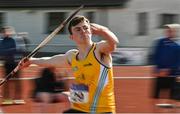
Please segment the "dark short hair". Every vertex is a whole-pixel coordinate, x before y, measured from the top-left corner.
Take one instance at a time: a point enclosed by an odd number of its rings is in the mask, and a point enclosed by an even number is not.
[[[86,21],[88,24],[89,22],[89,21],[86,17],[79,15],[75,16],[69,23],[68,28],[69,33],[72,34],[71,28],[73,27],[71,26],[75,26],[81,22]]]

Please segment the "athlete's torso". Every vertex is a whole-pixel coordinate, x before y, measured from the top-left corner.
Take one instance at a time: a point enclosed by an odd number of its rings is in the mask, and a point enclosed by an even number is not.
[[[95,56],[94,51],[96,47],[96,46],[94,43],[93,45],[87,56],[84,60],[77,60],[77,58],[78,52],[73,55],[71,65],[73,72],[74,77],[75,75],[75,85],[74,83],[71,89],[71,95],[72,99],[70,99],[74,102],[73,104],[73,108],[83,111],[88,112],[115,112],[115,107],[114,90],[113,86],[114,84],[113,79],[112,68],[109,68],[103,65],[99,62]]]

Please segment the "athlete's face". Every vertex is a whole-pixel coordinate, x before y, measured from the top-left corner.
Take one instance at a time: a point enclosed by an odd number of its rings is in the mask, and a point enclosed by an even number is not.
[[[92,33],[91,32],[90,24],[88,22],[84,21],[83,21],[78,24],[74,26],[73,25],[71,29],[72,31],[72,35],[70,37],[75,41],[79,43],[83,43],[83,42],[91,40]]]

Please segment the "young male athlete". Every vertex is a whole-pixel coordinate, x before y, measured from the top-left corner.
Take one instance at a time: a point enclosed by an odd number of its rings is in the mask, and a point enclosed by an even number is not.
[[[74,41],[77,45],[77,49],[70,50],[64,54],[57,55],[47,58],[44,57],[40,58],[31,58],[28,60],[21,60],[20,64],[22,68],[32,64],[43,66],[69,67],[71,67],[73,72],[73,76],[75,77],[75,81],[70,89],[70,100],[72,103],[72,108],[64,112],[67,113],[78,113],[89,112],[114,113],[115,111],[114,85],[112,67],[112,61],[111,54],[115,49],[118,42],[118,38],[107,28],[103,26],[96,24],[90,23],[88,19],[83,16],[76,16],[71,20],[69,24],[68,29],[70,33],[70,39]],[[92,35],[98,35],[104,39],[104,40],[96,43],[92,41]]]

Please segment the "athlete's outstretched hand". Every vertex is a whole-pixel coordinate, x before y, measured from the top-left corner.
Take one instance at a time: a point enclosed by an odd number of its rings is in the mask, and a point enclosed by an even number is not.
[[[26,57],[24,57],[19,63],[18,65],[20,70],[21,69],[28,67],[30,64],[30,62],[28,58]]]

